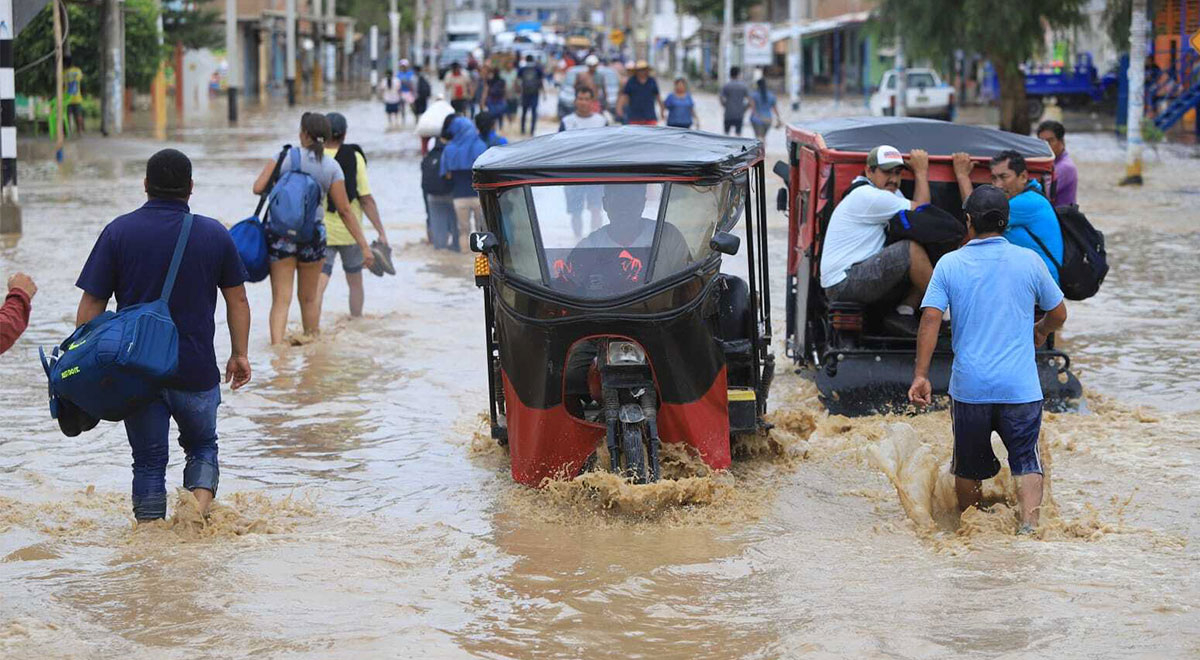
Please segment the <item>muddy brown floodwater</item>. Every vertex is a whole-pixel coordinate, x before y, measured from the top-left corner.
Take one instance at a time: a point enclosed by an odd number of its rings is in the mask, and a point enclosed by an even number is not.
[[[378,105],[355,100],[338,104],[370,157],[372,184],[396,249],[397,278],[367,278],[367,319],[346,319],[346,288],[339,275],[331,286],[319,342],[274,350],[267,345],[268,286],[251,285],[253,384],[225,397],[219,418],[223,481],[213,516],[203,521],[186,492],[172,498],[171,520],[134,529],[128,503],[130,457],[122,427],[106,423],[80,438],[64,439],[48,416],[36,346],[54,344],[70,331],[76,299],[74,279],[103,223],[141,203],[143,162],[161,143],[134,136],[72,144],[61,172],[45,157],[21,162],[25,236],[0,244],[0,271],[26,270],[41,286],[29,331],[0,362],[0,657],[365,657],[912,657],[1195,657],[1200,651],[1197,461],[1200,453],[1199,226],[1195,152],[1165,147],[1149,155],[1144,189],[1114,189],[1122,158],[1116,140],[1104,135],[1070,136],[1069,145],[1081,169],[1083,208],[1108,235],[1114,269],[1100,296],[1072,307],[1064,338],[1087,390],[1087,414],[1048,415],[1044,440],[1052,505],[1036,537],[1015,538],[1010,485],[1004,474],[986,486],[991,508],[957,519],[945,487],[950,438],[946,416],[842,418],[825,415],[808,380],[785,372],[773,391],[774,436],[740,443],[741,458],[727,474],[708,474],[676,456],[676,481],[637,489],[600,475],[535,491],[512,484],[503,452],[479,435],[486,398],[480,303],[467,258],[424,248],[416,142],[404,132],[385,133]],[[294,140],[298,113],[251,107],[235,130],[214,117],[171,130],[171,143],[194,157],[196,186],[192,209],[232,223],[252,211],[252,177],[280,143]],[[773,286],[783,283],[784,221],[773,219]],[[181,452],[173,446],[168,486],[180,485]],[[809,116],[860,109],[807,103]],[[228,350],[222,313],[218,313],[218,355]],[[779,132],[768,148],[782,154]]]

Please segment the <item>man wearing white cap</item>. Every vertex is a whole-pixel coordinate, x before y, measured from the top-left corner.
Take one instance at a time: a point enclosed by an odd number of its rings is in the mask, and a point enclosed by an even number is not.
[[[894,314],[885,319],[885,325],[893,331],[915,336],[917,328],[915,309],[920,303],[932,275],[932,264],[921,244],[906,240],[884,247],[889,220],[898,213],[929,203],[928,154],[922,149],[912,149],[907,166],[898,148],[881,144],[870,151],[864,173],[853,181],[849,191],[833,211],[823,242],[821,261],[821,284],[829,301],[868,304],[877,302],[907,280],[912,286]],[[911,168],[915,181],[914,198],[910,203],[898,189],[905,168]]]
[[[606,84],[602,76],[597,72],[600,61],[598,56],[591,54],[585,60],[586,70],[579,72],[575,79],[574,90],[577,96],[580,89],[590,87],[595,92],[594,96],[601,111],[608,108]]]

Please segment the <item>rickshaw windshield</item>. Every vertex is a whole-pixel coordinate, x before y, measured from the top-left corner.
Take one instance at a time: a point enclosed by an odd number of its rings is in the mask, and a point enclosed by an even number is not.
[[[501,217],[500,256],[502,265],[511,274],[568,295],[596,299],[619,296],[671,276],[711,257],[709,242],[715,229],[733,226],[743,210],[744,183],[729,181],[713,185],[692,185],[684,183],[631,183],[516,186],[499,194]]]

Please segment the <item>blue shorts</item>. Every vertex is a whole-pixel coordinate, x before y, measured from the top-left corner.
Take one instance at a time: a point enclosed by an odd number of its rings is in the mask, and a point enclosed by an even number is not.
[[[1000,472],[1000,465],[991,447],[991,436],[994,430],[999,435],[1009,453],[1008,460],[1013,476],[1043,473],[1038,451],[1038,440],[1041,426],[1043,401],[1018,404],[975,404],[953,401],[951,409],[954,444],[951,472],[958,477],[979,481],[993,477]]]

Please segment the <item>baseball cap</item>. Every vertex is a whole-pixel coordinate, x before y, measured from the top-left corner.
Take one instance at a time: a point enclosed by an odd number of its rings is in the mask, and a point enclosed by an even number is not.
[[[888,145],[880,145],[870,150],[866,164],[870,167],[874,167],[888,171],[900,167],[906,167],[901,154],[895,147]]]
[[[401,59],[399,62],[399,66],[409,66],[409,60],[405,59]]]
[[[599,63],[599,58],[593,54],[588,56],[585,60],[585,64],[588,66],[597,66]]]
[[[963,205],[963,210],[974,218],[979,219],[990,218],[995,220],[997,225],[1002,228],[1007,225],[1009,214],[1009,203],[1007,195],[999,188],[990,184],[983,184],[974,190]]]
[[[345,116],[340,113],[332,112],[325,115],[330,124],[331,132],[332,136],[345,136],[348,129],[348,124]]]

